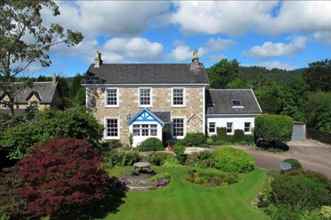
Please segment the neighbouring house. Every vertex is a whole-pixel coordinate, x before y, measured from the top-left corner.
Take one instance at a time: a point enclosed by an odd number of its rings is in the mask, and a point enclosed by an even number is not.
[[[101,55],[98,51],[95,63],[88,68],[83,85],[86,89],[86,107],[92,111],[98,121],[105,126],[103,140],[119,140],[123,143],[130,144],[135,147],[147,138],[154,137],[159,138],[161,141],[169,138],[180,139],[184,138],[187,133],[196,132],[205,133],[211,130],[207,124],[207,120],[216,119],[223,120],[225,117],[218,107],[224,104],[228,105],[228,102],[223,103],[219,103],[220,99],[214,97],[207,106],[207,96],[217,95],[217,90],[208,90],[208,75],[202,63],[200,63],[196,52],[194,53],[192,63],[186,64],[105,64],[102,60]],[[252,105],[258,105],[252,90],[242,90],[243,95],[238,97],[242,103],[240,103],[241,107],[245,113],[250,112]],[[235,121],[230,118],[233,124],[233,128],[238,127],[244,128],[244,124],[241,126],[234,124],[244,120],[240,114],[233,114],[234,118],[242,118],[242,120]],[[250,125],[250,131],[255,126],[249,119]],[[262,113],[260,107],[254,114]],[[216,123],[214,128],[225,125]],[[216,107],[213,113],[209,107]],[[249,113],[249,118],[254,116]]]
[[[252,89],[209,89],[206,96],[207,100],[207,110],[206,114],[208,130],[208,136],[217,135],[217,128],[226,128],[227,135],[233,135],[235,130],[243,130],[246,135],[251,135],[253,131],[255,124],[255,117],[263,112]]]
[[[34,82],[30,85],[26,85],[21,82],[14,82],[17,87],[14,99],[15,107],[14,105],[15,111],[23,111],[32,105],[36,106],[39,110],[43,110],[55,107],[60,109],[63,104],[58,88],[58,83],[55,76],[52,81],[42,82]],[[9,95],[0,90],[0,111],[6,112],[9,111],[7,104],[9,100]]]

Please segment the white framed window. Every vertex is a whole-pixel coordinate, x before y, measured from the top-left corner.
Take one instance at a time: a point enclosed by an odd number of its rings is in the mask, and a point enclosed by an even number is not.
[[[152,89],[150,88],[139,88],[139,105],[142,106],[152,106],[152,97],[151,99],[152,94],[150,93],[152,93]]]
[[[173,121],[173,136],[176,137],[183,137],[185,136],[184,127],[184,118],[173,118],[172,123]]]
[[[244,132],[248,132],[246,133],[251,132],[251,122],[245,122],[244,125]]]
[[[119,119],[117,118],[106,118],[105,121],[105,135],[104,135],[106,139],[118,139],[119,137]]]
[[[226,130],[227,134],[232,134],[233,130],[233,122],[227,122]]]
[[[141,132],[141,126],[138,124],[134,124],[133,127],[133,136],[140,136]]]
[[[155,124],[151,124],[150,127],[150,136],[157,136],[157,125]]]
[[[185,89],[183,88],[172,88],[172,106],[185,106]]]
[[[141,134],[143,136],[149,136],[149,125],[147,124],[142,124],[141,127],[142,127]]]
[[[216,133],[216,123],[214,122],[209,122],[208,129],[209,133]]]
[[[118,88],[107,88],[106,91],[106,95],[105,99],[106,98],[105,102],[107,107],[117,107],[119,106],[118,91],[119,91]]]

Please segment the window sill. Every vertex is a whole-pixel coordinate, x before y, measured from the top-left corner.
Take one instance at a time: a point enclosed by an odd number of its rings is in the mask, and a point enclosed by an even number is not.
[[[139,107],[144,108],[148,107],[152,107],[152,105],[139,105]]]
[[[174,108],[178,107],[178,108],[182,107],[186,107],[186,105],[171,105],[171,107],[176,107]]]
[[[103,107],[108,108],[118,108],[120,106],[118,105],[106,105]]]

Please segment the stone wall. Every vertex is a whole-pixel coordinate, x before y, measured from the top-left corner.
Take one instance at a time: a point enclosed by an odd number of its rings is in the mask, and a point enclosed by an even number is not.
[[[204,132],[204,91],[205,93],[204,87],[185,87],[185,107],[175,107],[171,106],[171,87],[159,87],[152,87],[152,106],[148,108],[153,111],[163,111],[170,112],[172,117],[185,117],[186,132]],[[120,128],[120,141],[127,144],[129,140],[128,118],[142,109],[138,102],[139,92],[137,87],[119,87],[119,107],[105,107],[105,88],[97,88],[94,93],[95,95],[95,103],[94,112],[95,116],[100,123],[104,125],[104,117],[110,117],[119,118],[120,122],[119,124]]]

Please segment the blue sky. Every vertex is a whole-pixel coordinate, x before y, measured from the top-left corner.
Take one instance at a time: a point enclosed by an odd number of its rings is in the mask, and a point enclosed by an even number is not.
[[[30,69],[30,75],[50,75],[54,73],[67,76],[79,73],[84,73],[95,57],[96,50],[100,50],[105,63],[130,63],[134,62],[181,63],[190,62],[194,48],[199,51],[200,59],[207,67],[215,63],[222,58],[236,59],[243,65],[257,65],[269,68],[275,67],[289,69],[305,67],[309,63],[321,59],[330,58],[331,52],[331,1],[181,1],[144,1],[125,2],[121,1],[58,1],[62,15],[54,18],[45,10],[44,15],[45,22],[50,23],[57,22],[68,28],[82,32],[85,38],[76,48],[68,48],[62,45],[51,50],[51,56],[53,63],[49,68],[41,68],[37,65],[33,65]]]

